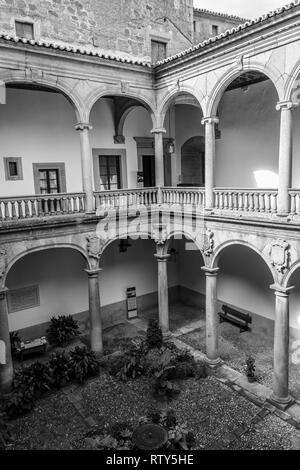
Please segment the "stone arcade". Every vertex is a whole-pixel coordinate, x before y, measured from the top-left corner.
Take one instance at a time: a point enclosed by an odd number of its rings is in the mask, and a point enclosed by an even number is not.
[[[274,370],[273,401],[283,407],[290,403],[289,382],[289,339],[300,339],[300,176],[298,154],[300,150],[299,74],[300,70],[300,5],[296,2],[255,20],[246,20],[199,10],[193,14],[192,1],[141,1],[138,15],[136,1],[128,1],[119,13],[117,1],[104,1],[50,2],[39,11],[40,2],[33,0],[7,2],[0,0],[0,78],[1,82],[0,133],[1,148],[0,163],[0,382],[3,393],[10,389],[13,370],[8,331],[19,330],[24,337],[41,334],[52,315],[74,314],[82,326],[90,329],[92,350],[102,354],[102,329],[126,320],[125,288],[137,286],[139,311],[157,305],[163,334],[170,335],[169,304],[180,297],[185,301],[206,309],[206,360],[215,367],[219,362],[218,303],[223,302],[253,315],[253,330],[274,336]],[[132,239],[127,249],[120,253],[119,243],[130,235]]]

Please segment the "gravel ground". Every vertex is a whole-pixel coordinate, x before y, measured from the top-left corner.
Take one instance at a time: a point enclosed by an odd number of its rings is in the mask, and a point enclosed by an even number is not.
[[[87,427],[73,406],[68,400],[64,393],[60,392],[50,397],[40,400],[33,411],[29,414],[12,422],[11,425],[12,431],[15,438],[12,446],[8,450],[68,450],[76,448],[74,442],[87,432]]]
[[[237,449],[292,449],[298,437],[297,430],[273,416],[268,416],[256,425],[254,429],[237,439],[233,432],[248,424],[258,413],[260,409],[219,382],[213,376],[203,380],[191,379],[181,383],[181,393],[178,398],[166,407],[175,409],[177,417],[180,421],[187,423],[189,429],[196,433],[196,449],[217,449],[221,447]],[[58,393],[40,401],[32,413],[13,422],[11,426],[16,439],[12,449],[86,449],[87,445],[84,439],[88,429],[82,418],[67,398],[65,392]],[[147,379],[143,378],[125,383],[120,383],[103,371],[98,378],[72,391],[81,397],[80,403],[85,415],[93,417],[100,426],[122,421],[137,425],[139,417],[144,416],[149,408],[167,406],[156,403],[151,394],[151,388]]]

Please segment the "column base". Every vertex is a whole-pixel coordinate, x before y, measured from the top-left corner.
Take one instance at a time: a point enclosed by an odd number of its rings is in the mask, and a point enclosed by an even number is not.
[[[273,393],[267,401],[278,408],[283,411],[287,410],[295,401],[293,397],[289,395],[288,397],[284,398],[277,397],[274,393]]]
[[[212,368],[216,368],[220,366],[223,362],[221,358],[213,359],[211,359],[207,357],[205,357],[205,362]]]
[[[291,214],[287,212],[278,212],[274,215],[276,215],[276,217],[281,218],[286,218],[290,216]]]
[[[172,337],[172,333],[169,331],[165,332],[163,332],[163,339],[166,340],[166,341],[171,339]]]

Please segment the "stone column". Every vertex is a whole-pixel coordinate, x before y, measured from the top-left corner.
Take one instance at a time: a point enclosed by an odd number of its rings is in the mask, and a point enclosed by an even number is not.
[[[204,272],[206,276],[206,351],[207,361],[210,365],[214,366],[218,365],[221,361],[219,356],[218,339],[218,318],[217,309],[218,311],[217,302],[217,276],[220,268],[212,269],[204,267],[201,268]]]
[[[290,101],[286,102],[279,102],[276,107],[276,109],[281,111],[280,137],[279,152],[279,168],[278,172],[279,176],[278,197],[278,207],[277,212],[278,216],[287,216],[290,212],[290,201],[289,190],[292,185],[292,157],[293,153],[292,148],[293,144],[292,129],[292,109],[299,105]]]
[[[9,393],[11,388],[13,377],[13,364],[12,360],[9,330],[7,308],[6,300],[7,288],[0,288],[0,393],[4,394]]]
[[[273,393],[270,399],[283,408],[288,406],[292,399],[289,394],[289,332],[289,295],[292,288],[284,289],[278,286],[271,286],[271,289],[275,290],[276,301],[275,308],[275,320],[274,343],[274,374]]]
[[[155,158],[155,165],[156,185],[159,189],[158,194],[158,204],[161,204],[162,200],[161,189],[164,185],[164,151],[163,136],[167,131],[163,128],[155,128],[157,129],[152,129],[151,133],[154,134]]]
[[[101,311],[100,301],[99,286],[99,274],[103,269],[94,269],[90,270],[88,269],[84,271],[86,271],[88,275],[89,301],[90,332],[91,348],[95,353],[102,354],[103,352],[102,326]]]
[[[89,132],[92,128],[89,124],[85,123],[80,123],[75,126],[75,128],[79,133],[80,137],[81,155],[82,177],[83,181],[83,190],[86,196],[86,212],[94,212],[93,190],[92,169],[92,154],[90,145]]]
[[[213,192],[215,184],[215,125],[219,123],[219,118],[215,117],[207,117],[202,119],[202,124],[205,125],[205,192],[206,196],[205,205],[205,209],[209,211],[213,210],[214,206],[214,194]]]
[[[158,299],[159,319],[159,323],[162,330],[163,335],[166,337],[170,335],[169,324],[169,311],[168,288],[168,282],[167,263],[171,255],[165,254],[161,254],[159,248],[155,257],[158,262]]]

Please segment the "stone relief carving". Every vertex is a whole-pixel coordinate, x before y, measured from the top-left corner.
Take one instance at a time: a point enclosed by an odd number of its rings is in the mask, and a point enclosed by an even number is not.
[[[0,249],[0,278],[1,280],[5,272],[7,265],[7,255],[6,250],[2,249]]]
[[[157,245],[163,245],[166,243],[167,239],[167,226],[165,225],[161,225],[157,224],[152,226],[152,237]]]
[[[128,92],[128,84],[127,82],[122,80],[121,83],[121,93],[125,93],[124,94]]]
[[[288,269],[289,265],[289,261],[290,255],[289,251],[290,247],[289,243],[284,240],[280,240],[278,239],[271,244],[270,253],[271,262],[272,264],[278,272],[282,274]]]
[[[214,234],[211,230],[207,229],[203,234],[202,241],[202,251],[204,255],[208,257],[212,255],[213,254],[214,246]]]
[[[100,238],[96,235],[92,235],[87,237],[87,247],[88,255],[90,259],[93,266],[93,267],[97,267],[99,262],[102,247],[102,243]]]
[[[242,55],[236,58],[236,64],[241,72],[242,70],[243,72],[244,66],[244,58]]]

